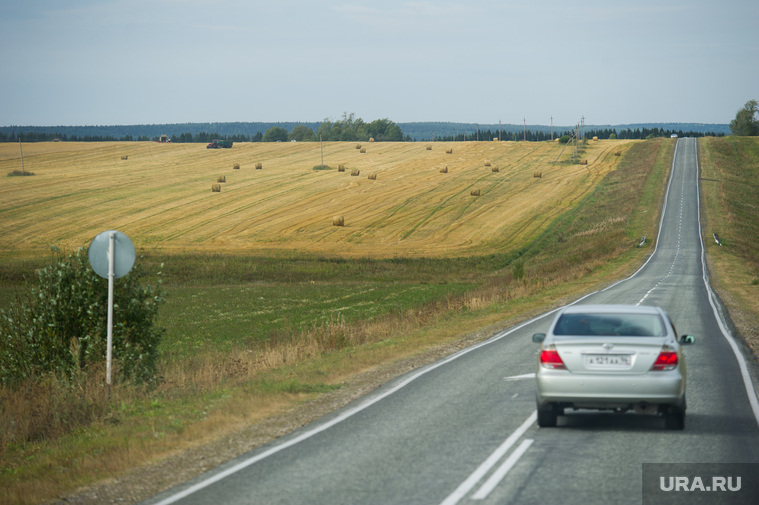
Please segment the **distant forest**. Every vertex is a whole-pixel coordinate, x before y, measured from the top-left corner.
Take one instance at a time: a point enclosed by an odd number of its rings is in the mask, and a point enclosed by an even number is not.
[[[22,142],[63,141],[157,141],[165,134],[172,142],[187,143],[207,143],[215,139],[229,140],[237,142],[283,141],[287,140],[318,141],[322,131],[326,140],[364,140],[361,136],[371,135],[378,125],[387,129],[388,135],[379,134],[376,140],[411,141],[470,141],[481,140],[544,141],[572,133],[577,128],[563,126],[478,124],[438,122],[395,123],[386,119],[365,123],[351,115],[335,122],[325,121],[319,123],[297,122],[265,123],[261,122],[195,123],[110,126],[10,126],[0,127],[0,142]],[[587,138],[600,138],[639,139],[677,135],[681,137],[719,136],[730,135],[729,124],[670,123],[615,125],[586,125],[582,133]],[[342,127],[342,135],[334,136],[338,127]]]

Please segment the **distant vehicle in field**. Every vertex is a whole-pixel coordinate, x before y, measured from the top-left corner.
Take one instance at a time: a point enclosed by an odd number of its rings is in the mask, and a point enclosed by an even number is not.
[[[207,149],[230,148],[232,147],[233,143],[233,141],[229,140],[222,140],[216,139],[207,145]]]

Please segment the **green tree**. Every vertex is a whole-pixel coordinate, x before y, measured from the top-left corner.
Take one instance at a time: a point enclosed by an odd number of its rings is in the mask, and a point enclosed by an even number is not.
[[[756,116],[759,111],[759,103],[755,100],[749,100],[742,109],[737,112],[735,119],[731,121],[730,126],[731,131],[734,135],[741,136],[759,136],[759,120]]]
[[[368,125],[366,129],[370,137],[371,137],[378,141],[403,141],[403,135],[402,131],[398,125],[386,118],[373,121]]]
[[[37,282],[6,309],[0,309],[0,383],[17,384],[25,380],[47,375],[72,376],[77,370],[86,371],[93,366],[105,363],[106,351],[108,291],[107,281],[99,277],[90,267],[86,249],[82,249],[66,258],[56,257],[52,264],[37,273]],[[161,302],[160,275],[157,287],[140,285],[145,274],[138,262],[129,274],[117,280],[114,287],[113,342],[113,357],[124,377],[148,382],[156,376],[157,347],[164,332],[154,324]]]
[[[315,135],[317,140],[321,138],[321,140],[326,141],[332,140],[330,138],[332,127],[332,122],[326,117],[318,127]]]
[[[403,141],[403,133],[399,126],[388,119],[380,119],[367,124],[360,118],[356,118],[354,113],[350,113],[344,112],[340,120],[333,122],[325,118],[318,128],[315,137],[317,139],[321,136],[322,140],[327,141],[366,141],[373,137],[377,141]]]
[[[304,125],[296,125],[292,130],[289,135],[288,140],[304,141],[314,141],[314,133],[311,129]]]
[[[288,133],[286,129],[278,126],[274,126],[266,131],[263,136],[262,142],[278,142],[276,141],[286,142],[288,139]]]

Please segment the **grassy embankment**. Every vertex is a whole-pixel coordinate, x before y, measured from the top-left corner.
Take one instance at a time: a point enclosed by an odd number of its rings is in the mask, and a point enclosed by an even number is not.
[[[143,260],[154,265],[164,260],[168,301],[159,321],[169,330],[161,352],[163,381],[149,391],[127,385],[115,386],[109,403],[96,379],[86,377],[64,392],[50,384],[17,397],[4,390],[3,428],[24,419],[27,428],[4,431],[0,498],[5,502],[36,503],[182,448],[203,443],[287,408],[318,393],[338,388],[358,372],[455,340],[476,329],[515,319],[627,273],[651,251],[650,246],[634,248],[642,234],[654,238],[659,218],[653,210],[660,205],[674,143],[657,139],[624,147],[620,165],[582,198],[570,201],[527,236],[531,238],[501,252],[481,256],[345,260],[321,255],[167,254],[152,253]],[[17,279],[36,262],[10,262],[4,273],[7,280]],[[575,168],[558,164],[556,170]]]
[[[759,255],[759,139],[750,137],[721,137],[699,139],[699,153],[701,169],[701,188],[703,211],[702,227],[713,284],[720,296],[730,307],[733,321],[755,354],[759,354]],[[723,245],[719,246],[711,239],[715,232]]]

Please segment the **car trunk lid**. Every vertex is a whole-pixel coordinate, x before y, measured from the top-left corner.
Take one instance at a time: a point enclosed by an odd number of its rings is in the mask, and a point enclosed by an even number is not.
[[[617,336],[611,337],[595,336],[584,338],[573,337],[569,339],[555,338],[553,343],[567,370],[573,373],[592,374],[613,374],[628,375],[645,374],[651,369],[664,344],[664,337],[635,337],[621,338]]]

